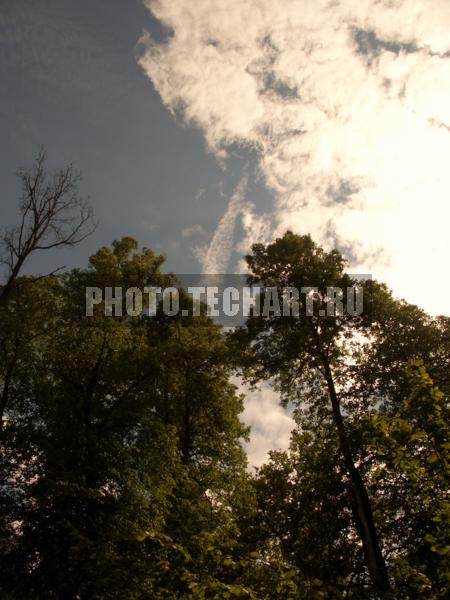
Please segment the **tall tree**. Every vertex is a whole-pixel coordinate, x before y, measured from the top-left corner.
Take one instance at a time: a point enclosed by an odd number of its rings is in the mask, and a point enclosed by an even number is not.
[[[232,550],[237,533],[233,508],[241,503],[246,484],[245,459],[239,440],[246,432],[238,419],[242,401],[228,382],[227,347],[224,335],[206,316],[170,320],[163,314],[114,317],[105,316],[105,303],[96,306],[92,318],[85,315],[85,287],[123,286],[123,290],[175,281],[159,271],[163,258],[146,249],[139,251],[135,241],[127,237],[93,255],[90,268],[40,280],[31,286],[19,285],[0,313],[10,337],[4,342],[5,358],[17,352],[20,365],[10,379],[1,447],[2,481],[1,521],[4,544],[0,580],[3,595],[27,598],[176,598],[213,589],[218,597],[234,584],[235,576],[223,561]],[[25,308],[33,336],[25,348],[15,345],[15,336],[22,339],[22,324],[18,318]]]
[[[347,414],[346,421],[353,433],[352,438],[357,460],[374,506],[375,519],[382,538],[388,567],[392,582],[389,597],[398,600],[417,598],[436,600],[446,598],[448,594],[450,549],[448,543],[450,513],[448,500],[449,464],[448,398],[433,384],[421,361],[410,361],[404,370],[403,398],[393,410],[390,404],[370,410],[361,419],[359,414]],[[262,466],[256,476],[257,508],[248,525],[248,533],[259,552],[260,560],[273,564],[278,555],[291,571],[299,589],[308,588],[307,597],[341,599],[345,598],[372,599],[376,596],[365,575],[364,559],[351,516],[351,510],[342,463],[336,448],[338,441],[333,424],[324,406],[303,406],[295,411],[296,428],[293,432],[289,449],[284,452],[272,452],[268,463]]]
[[[377,467],[373,460],[373,453],[363,441],[367,436],[367,417],[373,414],[395,415],[404,399],[409,383],[404,367],[410,360],[422,360],[427,370],[442,390],[448,394],[449,385],[448,370],[450,355],[449,320],[443,317],[431,318],[417,307],[395,299],[384,285],[370,280],[359,283],[363,290],[363,312],[357,315],[346,302],[333,313],[335,289],[347,290],[356,284],[344,271],[345,261],[338,251],[325,252],[308,237],[288,233],[267,246],[256,244],[247,259],[252,275],[249,281],[261,284],[266,288],[275,287],[280,295],[286,287],[301,290],[298,313],[280,317],[273,312],[251,316],[246,328],[234,335],[239,345],[247,348],[243,361],[251,380],[274,379],[284,401],[293,400],[299,411],[309,411],[308,417],[320,418],[324,424],[329,420],[334,424],[339,459],[337,464],[342,471],[354,525],[362,543],[367,568],[376,594],[383,596],[387,594],[393,580],[388,575],[386,560],[395,554],[393,536],[385,527],[386,515],[380,514],[380,490],[373,483],[373,474]],[[292,299],[286,291],[286,302],[292,306]],[[315,448],[320,448],[320,438]],[[305,433],[298,439],[305,440]],[[268,289],[266,299],[271,297]]]
[[[298,316],[278,316],[273,314],[254,316],[249,319],[246,330],[239,337],[246,337],[251,343],[249,362],[253,368],[253,376],[257,379],[275,377],[283,394],[289,397],[292,392],[297,397],[300,391],[308,390],[302,399],[319,400],[329,403],[339,442],[339,449],[348,479],[348,486],[355,525],[363,545],[366,562],[374,587],[382,596],[389,590],[390,584],[377,530],[374,522],[372,505],[359,469],[356,463],[350,435],[343,414],[344,395],[338,389],[348,362],[347,344],[343,341],[354,331],[360,331],[363,324],[362,318],[354,317],[344,306],[342,312],[326,317],[330,300],[328,288],[333,287],[345,290],[355,283],[344,272],[345,261],[338,251],[326,252],[314,243],[309,236],[298,236],[288,231],[283,237],[268,245],[257,244],[252,247],[253,253],[246,258],[252,274],[251,282],[260,283],[267,288],[274,287],[281,293],[284,288],[316,288],[312,293],[315,306],[313,314],[307,315],[306,298],[300,299],[300,308]]]
[[[254,522],[250,524],[250,528],[263,557],[270,562],[272,556],[278,553],[296,576],[299,588],[308,588],[308,597],[340,599],[351,597],[364,598],[373,598],[371,587],[367,580],[362,549],[352,516],[345,471],[338,450],[338,441],[332,421],[323,412],[308,411],[307,415],[296,413],[296,428],[293,432],[288,451],[271,452],[269,461],[259,469],[255,481],[258,508]]]

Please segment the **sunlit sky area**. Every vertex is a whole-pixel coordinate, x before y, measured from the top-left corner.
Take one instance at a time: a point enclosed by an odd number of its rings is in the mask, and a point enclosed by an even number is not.
[[[268,242],[288,228],[311,236],[327,248],[338,247],[347,257],[351,272],[369,273],[387,282],[396,294],[434,314],[449,312],[450,283],[447,275],[450,256],[447,232],[450,220],[450,1],[444,0],[148,0],[6,0],[0,3],[0,105],[2,197],[0,211],[1,225],[14,222],[18,190],[14,172],[18,166],[29,166],[40,145],[46,146],[52,165],[73,161],[84,171],[83,192],[89,195],[99,221],[97,232],[82,246],[65,254],[38,257],[28,268],[40,272],[58,265],[82,266],[97,247],[125,234],[168,256],[167,267],[176,272],[233,272],[245,270],[241,259],[254,241]],[[291,423],[270,391],[248,399],[245,418],[255,426],[251,459],[257,464],[268,447],[286,443]]]

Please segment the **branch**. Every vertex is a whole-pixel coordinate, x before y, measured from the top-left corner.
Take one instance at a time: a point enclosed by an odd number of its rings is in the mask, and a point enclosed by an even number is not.
[[[18,277],[25,263],[32,253],[37,251],[77,245],[95,230],[96,224],[90,204],[79,195],[79,184],[81,180],[81,173],[71,164],[50,173],[46,168],[46,151],[41,149],[36,158],[33,166],[29,171],[19,170],[17,174],[21,182],[22,193],[19,206],[20,222],[18,226],[3,231],[0,235],[0,261],[6,268],[6,282],[0,289],[0,304],[4,304],[16,286]],[[54,274],[58,269],[49,274]]]

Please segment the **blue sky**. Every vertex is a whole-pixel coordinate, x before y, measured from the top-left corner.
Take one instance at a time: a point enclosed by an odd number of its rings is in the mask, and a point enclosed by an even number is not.
[[[82,193],[90,197],[99,225],[95,233],[76,249],[37,256],[26,266],[30,271],[45,272],[62,265],[83,267],[95,249],[126,234],[167,256],[167,268],[178,273],[243,270],[242,257],[254,241],[268,242],[289,228],[299,233],[309,233],[326,248],[337,247],[348,257],[351,272],[369,273],[386,281],[396,294],[434,313],[448,313],[449,282],[445,276],[450,259],[448,236],[450,180],[450,2],[444,0],[78,0],[0,0],[0,167],[2,179],[0,226],[14,223],[19,192],[15,169],[30,166],[40,146],[47,147],[50,167],[73,162],[83,171]],[[267,445],[286,444],[291,420],[278,408],[272,391],[249,396],[245,418],[254,425],[253,462],[259,463]]]
[[[238,262],[253,241],[269,241],[289,228],[313,235],[318,242],[344,250],[353,272],[370,272],[386,281],[396,293],[434,313],[448,311],[446,303],[417,284],[417,274],[437,277],[447,268],[449,256],[445,225],[448,217],[450,131],[450,6],[447,0],[342,0],[332,3],[325,0],[195,0],[18,0],[3,2],[0,18],[0,72],[3,90],[0,98],[1,166],[3,189],[0,217],[3,225],[14,221],[18,191],[15,168],[29,165],[41,144],[48,149],[50,163],[56,166],[73,160],[83,171],[82,192],[90,197],[100,225],[88,242],[71,252],[37,257],[27,268],[40,271],[50,266],[85,264],[88,256],[99,246],[127,234],[167,255],[167,267],[177,272],[197,272],[212,264],[211,256],[222,256],[221,267],[231,272],[244,266]],[[230,208],[233,192],[245,176],[247,182],[240,201]],[[221,221],[232,256],[225,255],[224,236],[215,234]]]
[[[26,267],[29,272],[47,272],[59,266],[86,266],[88,258],[98,247],[124,235],[131,235],[141,243],[167,256],[166,268],[179,273],[198,273],[202,267],[193,250],[209,244],[242,175],[242,164],[248,165],[249,187],[246,192],[259,200],[262,209],[270,203],[272,195],[265,187],[257,172],[251,150],[236,147],[232,149],[226,164],[219,163],[214,155],[207,151],[202,131],[171,115],[136,60],[137,43],[145,28],[157,39],[164,39],[164,30],[139,0],[39,0],[16,0],[3,3],[0,18],[0,76],[2,84],[0,100],[0,166],[3,190],[0,205],[0,225],[4,227],[16,222],[19,191],[16,171],[18,167],[29,167],[41,145],[46,146],[50,166],[56,167],[72,161],[83,171],[82,193],[90,198],[99,224],[93,235],[77,247],[52,253],[37,254]],[[272,398],[266,419],[274,410],[279,416],[283,431],[260,429],[256,453],[262,456],[268,447],[286,443],[291,423]],[[231,260],[238,261],[241,254],[235,250]],[[237,222],[236,237],[241,232]]]
[[[160,40],[165,32],[140,1],[100,0],[42,0],[38,1],[16,0],[3,4],[0,19],[0,73],[2,84],[0,107],[2,197],[0,216],[2,226],[15,220],[19,189],[15,171],[20,166],[28,167],[41,144],[47,148],[50,165],[58,166],[73,160],[83,173],[82,193],[89,196],[99,223],[97,231],[82,245],[69,251],[37,256],[28,268],[32,270],[45,270],[51,265],[83,266],[94,249],[123,235],[133,235],[143,244],[167,255],[169,269],[179,272],[199,272],[202,268],[191,249],[208,243],[226,208],[228,199],[241,175],[240,169],[233,168],[234,163],[252,162],[251,152],[236,148],[226,166],[219,164],[214,156],[207,152],[201,131],[172,117],[136,60],[136,45],[144,29]],[[251,181],[252,193],[265,203],[270,195],[259,181]]]

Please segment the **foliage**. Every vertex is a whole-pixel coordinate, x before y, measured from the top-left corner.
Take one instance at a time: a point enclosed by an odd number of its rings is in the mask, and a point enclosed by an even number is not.
[[[85,287],[114,287],[177,286],[175,276],[161,272],[164,257],[126,237],[96,251],[87,267],[45,277],[17,276],[0,305],[0,593],[5,599],[98,598],[312,600],[446,598],[449,583],[449,529],[448,472],[450,319],[429,317],[419,308],[393,298],[387,287],[375,281],[364,281],[364,312],[356,317],[347,310],[335,316],[321,316],[318,311],[328,308],[328,286],[355,286],[338,251],[325,252],[308,237],[289,233],[268,246],[256,245],[248,259],[253,281],[269,286],[315,286],[316,314],[306,317],[303,304],[298,317],[251,316],[246,328],[228,336],[202,311],[198,317],[167,317],[159,307],[154,315],[105,317],[105,302],[95,305],[92,318],[85,316]],[[250,433],[239,419],[244,399],[229,379],[238,364],[251,382],[272,379],[284,403],[294,406],[295,426],[288,451],[274,451],[265,465],[250,475],[241,443]],[[390,590],[376,579],[385,566]],[[180,307],[190,308],[190,298],[180,289]]]
[[[147,249],[138,253],[136,241],[125,238],[93,256],[89,270],[69,272],[64,276],[25,280],[2,311],[2,378],[9,381],[3,409],[5,419],[2,434],[2,515],[3,549],[1,583],[4,593],[19,597],[64,597],[95,598],[182,597],[205,584],[194,584],[202,574],[209,576],[209,588],[234,585],[213,553],[224,550],[237,535],[234,512],[241,503],[246,481],[245,460],[239,439],[247,434],[238,417],[243,404],[229,380],[226,338],[206,316],[169,322],[163,316],[108,318],[99,309],[92,318],[83,315],[85,286],[142,286],[174,280],[158,271],[163,259]],[[214,551],[204,551],[205,539]]]

